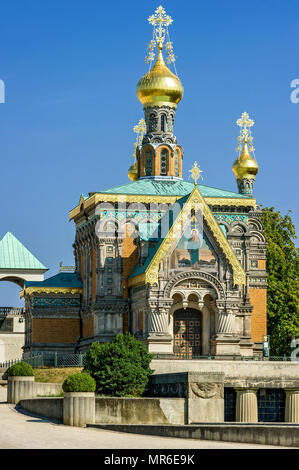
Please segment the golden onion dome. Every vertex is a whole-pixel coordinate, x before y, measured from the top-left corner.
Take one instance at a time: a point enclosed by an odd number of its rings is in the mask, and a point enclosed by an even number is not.
[[[183,86],[180,80],[166,65],[163,58],[162,47],[158,45],[158,56],[154,65],[150,71],[140,79],[137,85],[137,97],[144,106],[151,106],[155,105],[160,106],[164,105],[176,108],[177,105],[182,98],[183,94]]]
[[[257,163],[255,159],[250,155],[247,144],[247,140],[245,138],[243,149],[241,154],[235,161],[233,165],[233,171],[237,180],[240,179],[252,179],[254,180],[259,168]]]
[[[128,171],[128,175],[129,179],[133,182],[137,180],[138,178],[138,174],[137,161],[135,161],[130,167]]]

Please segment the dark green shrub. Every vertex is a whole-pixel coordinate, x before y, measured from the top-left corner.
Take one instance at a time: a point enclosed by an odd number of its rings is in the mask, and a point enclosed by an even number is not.
[[[149,375],[153,372],[149,367],[153,355],[149,353],[141,342],[135,339],[130,333],[117,335],[112,343],[101,343],[97,342],[93,343],[85,355],[86,365],[84,369],[96,380],[96,390],[98,394],[103,394],[111,396],[121,396],[119,397],[131,396],[135,397],[140,396],[144,393],[149,379]]]
[[[21,361],[21,362],[15,364],[10,367],[7,371],[7,375],[10,376],[34,376],[34,372],[32,367],[28,364],[25,362]]]
[[[64,392],[94,392],[96,388],[96,383],[94,379],[87,373],[81,372],[83,373],[79,373],[73,374],[67,377],[63,383],[62,387]]]

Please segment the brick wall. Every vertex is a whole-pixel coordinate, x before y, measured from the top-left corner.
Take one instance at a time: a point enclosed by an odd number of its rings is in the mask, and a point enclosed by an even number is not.
[[[80,319],[63,319],[55,318],[50,319],[46,318],[44,319],[32,319],[32,342],[43,343],[72,343],[76,342],[80,334]]]
[[[265,259],[261,259],[259,260],[258,261],[258,269],[265,270],[266,270],[266,261]]]
[[[267,335],[267,290],[259,288],[249,288],[250,302],[252,304],[253,308],[251,322],[251,338],[253,342],[263,342],[263,335]]]
[[[125,231],[125,235],[123,243],[123,282],[124,286],[123,293],[123,297],[126,298],[128,297],[128,291],[127,280],[129,275],[130,275],[138,260],[138,253],[137,248],[134,242],[134,238],[131,238],[131,235],[134,229],[132,225],[128,224],[127,223]]]
[[[91,336],[94,336],[94,316],[91,317],[83,319],[82,332],[82,334],[83,338]]]

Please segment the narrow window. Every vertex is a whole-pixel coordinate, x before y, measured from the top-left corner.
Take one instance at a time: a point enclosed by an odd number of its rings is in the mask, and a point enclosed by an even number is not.
[[[177,150],[175,150],[175,158],[174,162],[175,176],[179,177],[179,155]]]
[[[149,125],[149,131],[152,132],[156,131],[157,129],[157,118],[155,114],[150,114]]]
[[[166,149],[162,149],[161,151],[161,155],[160,160],[161,160],[160,173],[162,175],[166,175],[167,173],[167,155],[168,153]]]
[[[145,170],[146,176],[151,176],[152,172],[152,152],[151,150],[147,150],[146,153],[146,166]]]
[[[161,131],[164,132],[165,130],[165,123],[166,119],[164,114],[162,114],[161,119]]]

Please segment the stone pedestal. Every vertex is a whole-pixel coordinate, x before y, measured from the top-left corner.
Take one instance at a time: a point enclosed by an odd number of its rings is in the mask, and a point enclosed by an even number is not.
[[[286,394],[285,415],[285,422],[294,423],[299,423],[299,390],[293,389],[285,389]]]
[[[218,357],[224,356],[230,358],[234,356],[236,357],[240,356],[240,340],[237,336],[230,334],[222,333],[218,333],[211,341],[211,355]]]
[[[236,406],[236,422],[257,423],[258,421],[258,414],[257,397],[256,392],[257,394],[257,389],[242,388],[236,388],[237,395]]]
[[[63,424],[72,426],[85,427],[87,423],[90,424],[95,424],[95,394],[92,392],[66,392],[64,396],[63,411]]]
[[[21,400],[30,398],[35,397],[35,381],[34,377],[28,376],[9,376],[8,378],[7,403],[17,404]]]
[[[225,374],[223,373],[212,372],[206,373],[194,373],[188,373],[188,424],[197,423],[220,422],[224,422],[224,380]]]

